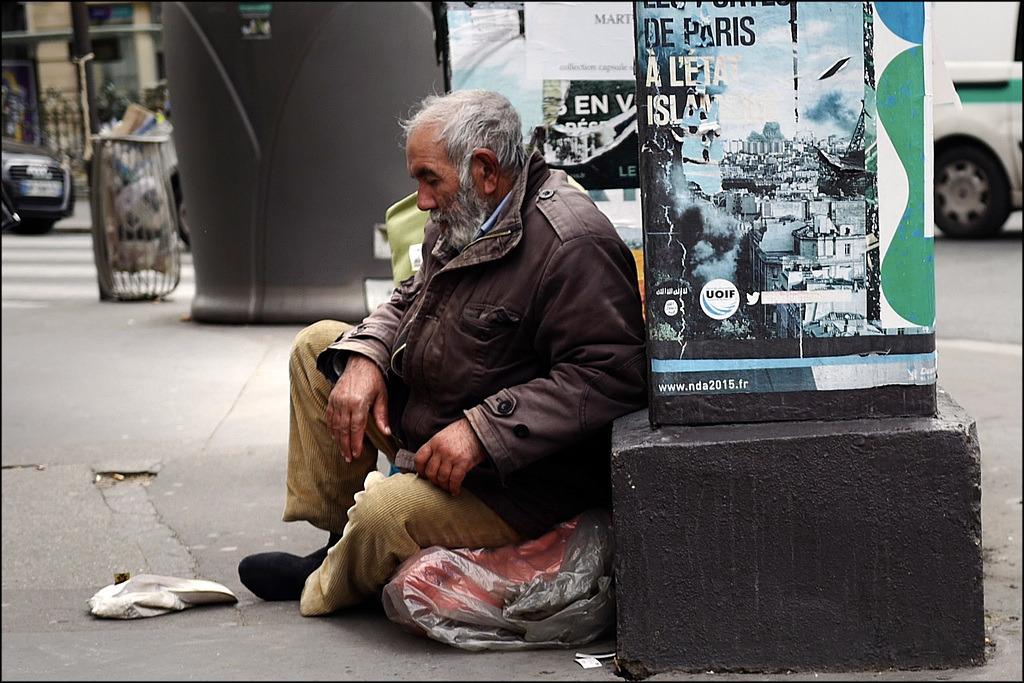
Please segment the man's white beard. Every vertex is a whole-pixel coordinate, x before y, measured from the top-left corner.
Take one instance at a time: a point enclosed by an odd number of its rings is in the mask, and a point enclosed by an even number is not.
[[[441,245],[460,253],[471,240],[489,216],[492,210],[476,192],[475,187],[461,187],[455,196],[452,208],[448,212],[435,209],[430,212],[430,217],[434,222],[447,224],[440,237]]]

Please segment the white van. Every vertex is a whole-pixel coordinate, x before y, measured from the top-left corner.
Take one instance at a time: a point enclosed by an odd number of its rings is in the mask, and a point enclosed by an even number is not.
[[[1022,209],[1022,59],[1020,2],[932,2],[931,7],[934,44],[945,65],[962,105],[938,104],[934,107],[934,202],[935,224],[946,236],[957,238],[982,238],[999,235],[1011,211]]]

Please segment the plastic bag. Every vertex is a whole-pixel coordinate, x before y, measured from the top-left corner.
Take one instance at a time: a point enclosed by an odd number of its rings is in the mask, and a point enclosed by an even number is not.
[[[449,549],[432,545],[404,561],[384,588],[382,598],[386,615],[405,629],[466,650],[512,650],[536,648],[575,647],[594,640],[615,622],[614,584],[612,578],[613,540],[609,513],[593,509],[563,523],[534,541],[491,549]]]

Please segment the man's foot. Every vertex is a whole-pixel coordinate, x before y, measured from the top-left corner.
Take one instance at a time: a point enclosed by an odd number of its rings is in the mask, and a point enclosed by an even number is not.
[[[244,558],[238,565],[239,578],[245,587],[262,599],[268,601],[299,601],[307,577],[321,565],[329,550],[339,539],[341,535],[331,534],[328,545],[304,557],[282,552],[270,552],[251,555]]]

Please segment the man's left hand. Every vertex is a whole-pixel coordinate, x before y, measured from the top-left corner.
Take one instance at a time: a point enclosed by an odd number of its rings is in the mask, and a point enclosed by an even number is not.
[[[470,470],[485,459],[485,451],[468,420],[463,418],[440,431],[418,450],[415,456],[416,469],[419,475],[446,490],[454,496],[459,494],[463,480]]]

